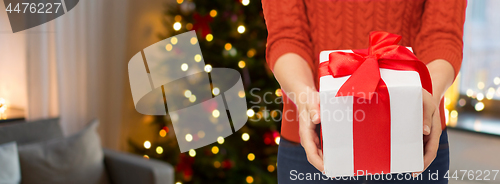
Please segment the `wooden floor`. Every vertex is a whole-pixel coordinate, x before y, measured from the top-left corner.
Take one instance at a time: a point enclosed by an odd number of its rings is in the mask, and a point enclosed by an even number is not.
[[[450,172],[458,171],[459,180],[451,179],[449,183],[452,184],[474,184],[493,183],[497,184],[500,183],[500,173],[497,174],[496,179],[492,181],[468,180],[466,175],[461,181],[462,173],[460,170],[472,170],[480,174],[477,170],[481,170],[484,177],[484,171],[500,170],[500,136],[488,135],[464,131],[462,130],[450,129],[448,130],[450,146]],[[489,178],[492,179],[495,172],[492,172]]]

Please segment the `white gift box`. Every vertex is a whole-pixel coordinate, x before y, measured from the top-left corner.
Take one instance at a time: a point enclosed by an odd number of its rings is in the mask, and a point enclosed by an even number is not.
[[[353,96],[345,96],[335,97],[335,95],[340,88],[350,76],[335,78],[330,75],[320,77],[320,86],[319,90],[320,96],[321,119],[323,155],[325,174],[331,177],[344,176],[356,176],[363,175],[397,173],[423,171],[423,122],[422,87],[418,72],[412,71],[404,71],[388,69],[380,69],[380,73],[382,80],[386,83],[390,98],[390,167],[389,171],[382,173],[372,173],[368,170],[354,165],[362,165],[365,163],[355,163],[356,158],[354,152],[359,153],[364,153],[370,149],[359,148],[355,150],[353,139],[354,134],[353,130],[354,116],[356,109],[353,109]],[[320,63],[328,61],[330,52],[348,52],[352,53],[352,50],[334,50],[320,52]],[[371,120],[364,120],[368,123],[372,123]],[[374,160],[375,164],[379,161]]]

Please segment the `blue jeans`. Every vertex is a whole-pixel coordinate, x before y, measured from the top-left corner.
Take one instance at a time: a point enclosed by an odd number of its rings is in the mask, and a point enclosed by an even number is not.
[[[427,169],[420,177],[412,178],[410,173],[382,175],[336,178],[329,178],[325,176],[307,161],[306,154],[303,148],[300,144],[291,142],[282,138],[280,141],[278,153],[278,184],[303,184],[307,183],[322,184],[359,184],[386,183],[409,184],[418,183],[441,184],[448,184],[448,179],[443,177],[449,169],[449,152],[447,132],[445,128],[440,138],[440,145],[435,159]]]

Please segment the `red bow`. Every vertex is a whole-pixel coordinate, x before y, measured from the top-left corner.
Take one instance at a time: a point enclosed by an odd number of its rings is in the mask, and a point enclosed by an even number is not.
[[[432,94],[432,84],[429,73],[425,64],[418,59],[411,51],[404,47],[396,44],[403,38],[399,35],[378,31],[370,32],[370,42],[367,54],[365,50],[353,50],[354,53],[334,52],[330,53],[329,57],[329,61],[320,64],[319,71],[319,76],[331,75],[334,77],[341,77],[351,75],[347,81],[342,85],[335,97],[344,96],[352,96],[371,100],[381,79],[379,68],[383,68],[396,70],[415,71],[419,72],[422,87]]]

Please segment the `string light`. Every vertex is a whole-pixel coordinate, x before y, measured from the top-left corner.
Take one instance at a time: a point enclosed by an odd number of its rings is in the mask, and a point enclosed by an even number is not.
[[[493,98],[495,94],[495,89],[492,87],[490,87],[487,92],[486,97],[489,101],[490,100],[493,99]]]
[[[196,96],[195,95],[191,95],[189,98],[189,101],[193,103],[194,102],[196,101]]]
[[[273,172],[275,169],[276,168],[272,165],[268,165],[267,169],[268,169],[269,172]]]
[[[214,9],[210,11],[210,16],[212,17],[216,17],[217,15],[217,11]]]
[[[458,104],[462,107],[466,105],[466,100],[462,98],[462,100],[461,98],[458,102]]]
[[[279,136],[275,138],[275,142],[278,146],[280,142],[280,137]]]
[[[238,67],[240,68],[244,68],[246,65],[245,61],[242,60],[238,62]]]
[[[500,77],[495,77],[494,80],[493,80],[495,85],[500,85]]]
[[[215,168],[219,168],[221,165],[222,164],[218,161],[216,161],[215,160],[214,165]]]
[[[246,182],[249,183],[253,183],[254,181],[253,177],[251,176],[247,176],[246,178]]]
[[[219,148],[217,146],[213,146],[211,150],[213,154],[217,154],[219,152]]]
[[[248,109],[247,112],[247,116],[249,117],[253,117],[255,115],[255,111],[252,109]]]
[[[194,59],[196,62],[200,62],[202,60],[202,56],[200,54],[196,54],[194,57]]]
[[[185,63],[184,62],[181,66],[181,70],[183,71],[187,71],[188,69],[188,65]]]
[[[243,133],[242,136],[242,140],[244,141],[248,141],[250,137],[248,133]]]
[[[218,118],[220,116],[220,112],[216,109],[212,111],[212,115],[213,117]]]
[[[249,161],[253,161],[255,159],[255,155],[253,153],[249,153],[247,157]]]
[[[189,23],[188,24],[187,22],[186,27],[187,30],[191,30],[193,26],[193,24]]]
[[[226,51],[227,49],[229,51],[232,47],[232,45],[230,43],[226,43],[224,47]]]
[[[175,37],[172,37],[171,40],[170,40],[173,45],[176,45],[178,41],[179,40]]]
[[[213,35],[211,34],[207,34],[206,36],[206,40],[209,42],[213,40]]]
[[[189,155],[192,157],[195,157],[196,155],[196,151],[194,149],[190,149],[189,151]]]
[[[200,130],[200,132],[199,130],[197,134],[199,138],[203,138],[205,136],[205,132]]]
[[[484,89],[485,85],[484,82],[478,82],[477,86],[479,90],[480,88],[480,90]]]
[[[175,22],[173,25],[174,30],[179,31],[180,30],[182,26],[180,22]]]
[[[273,110],[271,113],[271,115],[274,119],[277,115],[278,117],[278,111],[277,110]]]
[[[182,4],[184,0],[177,0],[177,2],[178,4]]]
[[[158,154],[162,154],[163,152],[163,148],[160,146],[159,145],[156,149],[156,151]]]
[[[190,43],[193,45],[195,45],[197,42],[197,38],[195,37],[193,37],[190,39]]]
[[[184,96],[187,98],[189,98],[192,94],[193,93],[189,90],[185,90],[184,92]]]
[[[229,50],[229,55],[234,56],[232,57],[236,56],[237,52],[238,51],[234,48],[233,48]]]
[[[162,130],[160,130],[159,134],[161,137],[165,137],[167,133],[163,128]]]
[[[146,159],[149,159],[149,156],[147,155],[142,156]]]
[[[146,149],[150,149],[151,147],[151,142],[147,140],[147,141],[144,142],[144,146]]]
[[[476,112],[477,110],[478,112],[483,110],[485,106],[483,102],[478,102],[479,103],[476,103],[475,108]]]
[[[192,135],[190,134],[186,134],[185,138],[187,142],[191,142],[193,139]]]
[[[240,25],[240,27],[239,25],[237,29],[238,33],[240,33],[241,34],[245,32],[245,27],[242,25]]]
[[[173,47],[171,44],[167,44],[166,47],[165,47],[167,51],[171,51]]]
[[[207,66],[206,64],[204,68],[205,72],[207,72],[208,73],[212,71],[212,66],[209,64],[207,64]]]
[[[473,93],[474,93],[472,89],[467,89],[466,94],[468,97],[472,97]]]
[[[223,137],[219,136],[217,139],[217,141],[219,144],[223,144],[224,142],[225,141]]]
[[[245,96],[245,92],[244,91],[240,91],[239,90],[238,95],[240,98],[244,98]]]
[[[182,19],[183,18],[179,15],[176,15],[174,18],[174,19],[176,22],[180,22]]]
[[[476,97],[476,98],[478,101],[482,101],[484,99],[484,95],[482,93],[478,93]]]
[[[453,118],[457,118],[458,116],[458,112],[456,110],[452,110],[450,114],[450,117]]]
[[[220,89],[216,87],[212,90],[212,92],[215,96],[220,94]]]
[[[283,94],[281,89],[277,89],[275,92],[275,93],[277,97],[281,97]]]
[[[242,0],[242,4],[245,6],[249,5],[250,1],[251,0]]]
[[[247,53],[247,57],[251,58],[256,54],[256,50],[252,48],[253,49],[250,49]]]

